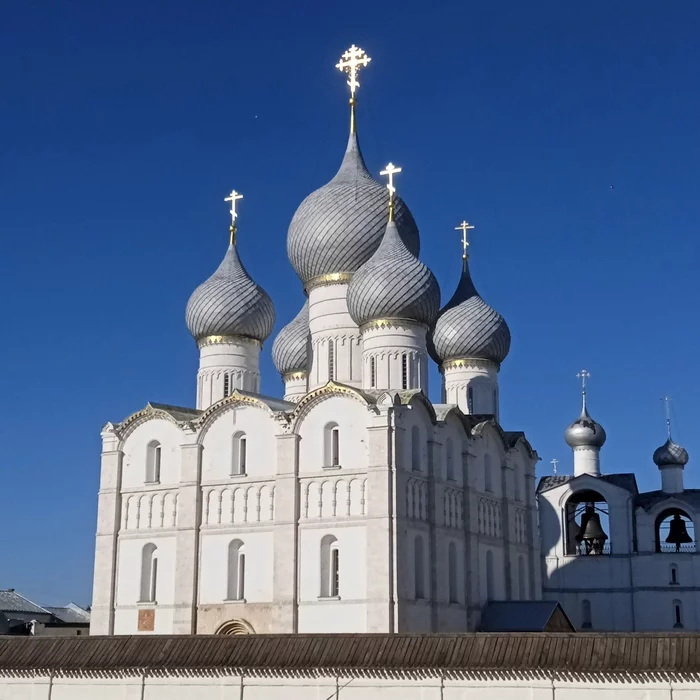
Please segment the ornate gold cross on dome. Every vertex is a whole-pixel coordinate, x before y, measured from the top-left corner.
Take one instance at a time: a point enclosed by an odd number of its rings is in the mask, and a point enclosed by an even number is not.
[[[342,72],[347,73],[349,77],[347,84],[349,85],[351,93],[350,103],[351,109],[351,133],[355,133],[355,93],[360,84],[357,79],[360,69],[367,66],[371,59],[362,49],[353,44],[348,50],[343,53],[336,67]]]
[[[394,209],[394,194],[396,190],[393,183],[393,176],[402,171],[402,168],[395,166],[390,162],[383,171],[379,172],[383,177],[384,175],[388,176],[388,182],[387,187],[390,193],[389,200],[389,221],[393,221]]]
[[[232,219],[230,230],[230,243],[232,246],[235,241],[236,225],[236,219],[238,214],[236,210],[236,202],[244,197],[242,194],[234,190],[232,190],[228,197],[226,197],[224,201],[231,202],[231,207],[230,212]]]
[[[474,226],[469,224],[465,219],[455,230],[461,230],[463,234],[462,236],[463,252],[463,258],[466,259],[468,258],[467,250],[469,245],[468,236],[468,231],[475,228]]]

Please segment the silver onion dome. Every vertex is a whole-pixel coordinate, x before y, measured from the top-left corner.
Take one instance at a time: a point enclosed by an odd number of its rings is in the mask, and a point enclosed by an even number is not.
[[[279,373],[284,376],[289,373],[307,371],[307,353],[309,334],[309,312],[307,300],[295,318],[281,330],[275,339],[272,349],[272,360]]]
[[[346,152],[339,170],[331,181],[305,198],[298,208],[290,224],[287,241],[288,257],[298,275],[305,284],[316,278],[335,273],[353,273],[370,258],[379,246],[385,230],[387,193],[386,187],[372,178],[365,165],[355,133],[351,133]],[[395,199],[395,217],[399,233],[409,251],[417,257],[419,251],[419,235],[413,216],[400,198]]]
[[[656,449],[653,455],[653,461],[658,467],[675,466],[685,466],[689,460],[689,456],[687,450],[676,443],[669,437],[663,445]]]
[[[581,414],[579,418],[567,427],[565,434],[565,439],[567,443],[572,449],[577,447],[602,448],[606,440],[606,435],[605,431],[601,425],[591,418],[586,405],[586,396],[584,392],[583,397],[583,405]]]
[[[389,221],[382,241],[374,254],[355,274],[348,288],[348,311],[358,326],[376,319],[408,319],[430,326],[434,321],[440,308],[440,291],[438,283],[432,272],[410,252],[400,237],[396,222]]]
[[[511,337],[509,328],[504,318],[481,298],[474,285],[469,270],[468,259],[464,257],[462,274],[455,293],[439,313],[428,346],[431,356],[439,365],[451,359],[470,358],[489,360],[500,365],[506,357],[510,349]]]
[[[219,266],[212,276],[195,289],[188,302],[186,310],[186,321],[189,331],[197,340],[214,335],[236,335],[250,338],[263,342],[271,333],[274,325],[275,315],[273,304],[265,290],[252,280],[241,262],[235,245],[231,244]]]

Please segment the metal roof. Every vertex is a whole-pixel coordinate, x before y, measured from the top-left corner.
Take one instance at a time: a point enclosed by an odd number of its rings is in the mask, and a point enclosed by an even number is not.
[[[152,672],[196,672],[238,669],[250,672],[280,671],[289,673],[312,672],[316,670],[395,672],[430,670],[484,672],[559,671],[573,673],[700,673],[700,635],[665,633],[646,634],[544,633],[448,634],[424,635],[390,634],[333,634],[205,636],[198,635],[83,637],[32,637],[0,639],[0,671],[23,671],[50,670],[82,673],[147,669]]]
[[[49,614],[49,611],[36,604],[17,593],[11,588],[6,590],[0,590],[0,612],[32,613]]]
[[[561,619],[556,621],[563,625],[557,631],[575,631],[574,627],[557,601],[545,600],[537,601],[491,601],[484,608],[481,620],[481,629],[486,632],[544,632],[555,614]]]
[[[47,606],[46,608],[59,622],[74,624],[78,623],[83,624],[89,624],[90,620],[90,612],[72,603],[67,606],[61,607],[51,607]]]

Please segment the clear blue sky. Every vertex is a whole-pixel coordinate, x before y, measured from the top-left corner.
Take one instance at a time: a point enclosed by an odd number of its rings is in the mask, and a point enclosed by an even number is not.
[[[405,168],[398,184],[422,231],[422,258],[435,271],[447,300],[458,279],[461,249],[454,226],[465,217],[475,223],[471,266],[480,292],[509,321],[513,336],[512,350],[501,371],[502,423],[506,429],[523,429],[542,458],[540,473],[548,473],[553,456],[568,473],[572,460],[562,432],[579,411],[578,369],[590,370],[590,411],[608,430],[602,469],[635,472],[643,490],[661,483],[650,454],[665,439],[659,396],[673,396],[677,436],[691,453],[685,484],[699,486],[700,455],[697,346],[699,342],[697,273],[700,220],[700,4],[691,0],[569,3],[475,2],[332,3],[328,2],[117,2],[10,0],[4,3],[0,31],[0,173],[0,216],[4,338],[0,351],[1,431],[0,587],[13,586],[42,603],[90,602],[101,425],[122,419],[151,400],[193,406],[198,353],[183,321],[188,295],[219,265],[228,241],[225,193],[234,187],[245,194],[240,221],[240,251],[250,274],[272,294],[280,329],[302,304],[302,289],[285,255],[287,225],[301,199],[334,175],[346,143],[347,88],[334,66],[341,52],[355,42],[373,56],[359,92],[359,133],[368,165],[375,174],[389,159]],[[263,350],[263,391],[278,394],[282,385],[270,361],[270,341]]]

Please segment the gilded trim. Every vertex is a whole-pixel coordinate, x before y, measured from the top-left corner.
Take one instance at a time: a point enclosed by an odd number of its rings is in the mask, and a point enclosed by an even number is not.
[[[399,318],[386,318],[382,319],[374,319],[365,323],[360,327],[360,331],[362,332],[376,328],[396,327],[421,328],[427,331],[428,327],[422,323],[411,319]]]
[[[501,365],[492,361],[479,358],[456,358],[444,362],[441,366],[441,371],[462,368],[476,367],[480,369],[490,369],[495,368],[498,373]]]
[[[326,286],[338,284],[348,284],[352,279],[354,273],[344,272],[339,272],[337,273],[330,273],[317,276],[309,280],[304,286],[304,288],[307,293],[312,289],[319,286]]]
[[[214,345],[222,344],[245,345],[253,345],[259,349],[262,349],[262,343],[258,340],[244,336],[234,335],[211,335],[200,339],[197,342],[198,348]]]
[[[296,371],[287,373],[282,376],[283,381],[285,383],[289,381],[307,379],[307,373],[306,369],[301,371]]]

